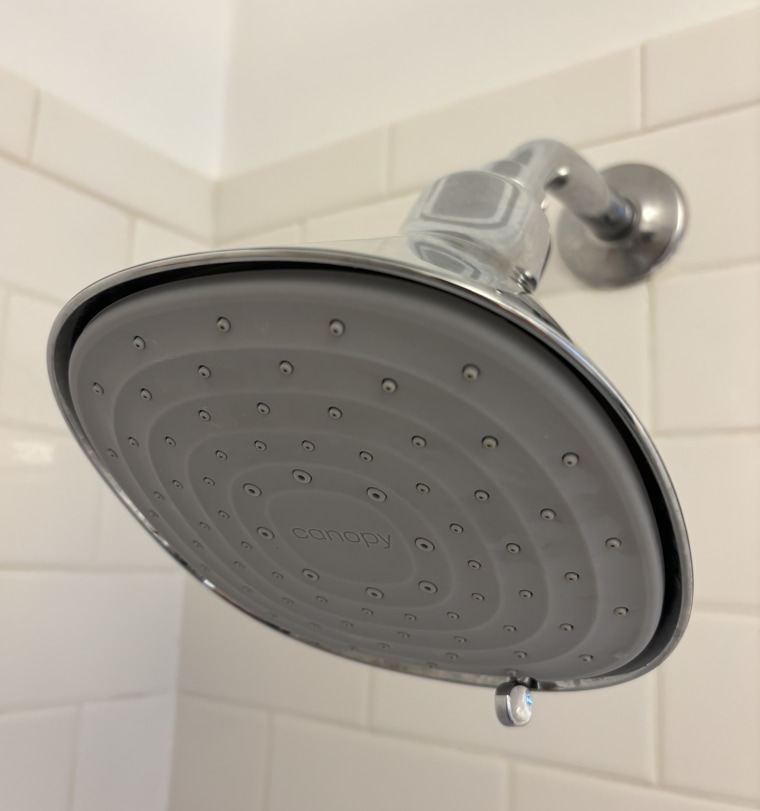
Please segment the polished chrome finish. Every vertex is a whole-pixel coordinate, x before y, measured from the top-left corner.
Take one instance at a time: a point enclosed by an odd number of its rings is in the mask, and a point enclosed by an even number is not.
[[[528,292],[535,290],[548,257],[550,242],[549,226],[538,199],[514,179],[487,170],[458,172],[439,179],[424,190],[414,204],[401,230],[412,238],[421,258],[441,265],[441,251],[449,255],[463,251],[463,256],[471,257],[474,250],[493,267],[498,277]],[[451,258],[444,263],[451,264]]]
[[[532,718],[533,708],[533,701],[531,693],[527,686],[513,681],[502,683],[497,689],[495,695],[495,707],[498,720],[505,726],[514,726],[518,727],[527,725]]]
[[[541,201],[546,191],[562,203],[564,207],[585,224],[599,239],[614,240],[625,234],[633,222],[634,214],[631,204],[624,198],[618,195],[589,163],[576,152],[560,142],[542,139],[526,143],[511,153],[506,161],[493,164],[489,167],[491,171],[513,177]]]
[[[637,657],[605,672],[583,678],[529,679],[529,657],[517,672],[512,661],[500,676],[464,674],[452,668],[410,664],[393,668],[420,676],[498,687],[496,706],[502,722],[516,725],[527,722],[531,711],[527,685],[537,690],[579,690],[618,684],[645,674],[661,663],[677,645],[687,625],[692,599],[691,561],[686,530],[674,489],[660,457],[639,420],[612,385],[529,294],[538,283],[549,251],[549,227],[542,208],[544,190],[551,192],[594,227],[595,234],[584,237],[591,245],[602,244],[610,252],[616,244],[631,245],[629,256],[646,247],[644,236],[631,237],[638,227],[652,228],[652,212],[639,200],[650,200],[640,188],[646,174],[636,170],[636,183],[618,185],[613,169],[604,174],[618,194],[612,192],[587,164],[566,147],[549,142],[532,142],[486,170],[451,174],[424,191],[410,213],[401,236],[384,239],[210,252],[158,261],[125,270],[93,284],[69,302],[58,317],[50,338],[48,363],[55,396],[69,426],[92,463],[135,516],[178,562],[228,601],[241,607],[234,597],[202,577],[129,498],[112,475],[110,465],[91,442],[74,407],[69,378],[69,363],[74,346],[87,325],[114,302],[160,285],[224,273],[235,274],[291,268],[351,270],[369,276],[390,277],[445,292],[503,318],[554,354],[594,395],[605,409],[631,454],[654,508],[665,570],[665,595],[659,622],[647,646]],[[463,386],[478,386],[486,376],[465,357],[457,374]],[[572,445],[556,463],[583,473],[588,456]],[[375,666],[389,666],[382,654],[366,654],[350,647],[334,653]],[[629,541],[601,535],[601,555],[623,555]],[[324,324],[332,341],[346,341],[352,326],[335,319]],[[589,227],[573,216],[577,227],[563,224],[578,246]],[[380,393],[390,402],[397,402],[405,390],[387,383]],[[498,453],[488,433],[475,437],[484,454]],[[216,379],[214,365],[192,367],[193,376]],[[129,333],[130,351],[145,349],[145,336]],[[560,525],[561,515],[545,506],[546,527]],[[235,318],[216,324],[219,332],[235,335]],[[679,195],[679,215],[674,218],[678,237],[683,230],[684,208]],[[451,523],[451,532],[466,540],[464,526]],[[507,552],[521,553],[519,544],[508,544]],[[361,459],[369,464],[373,455],[362,450]],[[672,235],[666,249],[671,251],[678,238]],[[264,453],[266,445],[259,440],[253,446]],[[428,485],[420,483],[415,492],[424,493]],[[211,419],[207,411],[201,411],[198,419]],[[549,166],[559,156],[560,169]],[[255,484],[247,495],[257,496]],[[262,537],[271,530],[259,527]],[[287,632],[273,621],[271,627]],[[418,618],[408,612],[409,623]],[[655,258],[662,262],[663,248]],[[335,407],[334,420],[342,416]]]
[[[589,286],[612,288],[628,285],[646,279],[671,256],[682,238],[686,223],[686,206],[680,189],[668,175],[653,167],[639,164],[623,164],[602,171],[601,176],[617,194],[631,203],[634,211],[634,218],[630,228],[617,239],[605,239],[589,232],[582,221],[567,211],[563,212],[558,224],[557,241],[561,257],[572,272]]]
[[[686,217],[685,203],[676,184],[661,171],[644,165],[624,165],[597,172],[585,159],[564,144],[550,140],[534,140],[523,145],[502,160],[487,165],[484,169],[457,172],[440,178],[423,191],[413,206],[401,230],[416,237],[421,251],[435,254],[443,243],[457,252],[464,242],[466,252],[484,254],[500,278],[509,279],[527,292],[533,292],[539,283],[548,255],[550,244],[549,225],[543,210],[547,192],[564,205],[558,236],[559,251],[571,271],[592,287],[614,287],[633,283],[649,275],[669,257],[683,236]]]

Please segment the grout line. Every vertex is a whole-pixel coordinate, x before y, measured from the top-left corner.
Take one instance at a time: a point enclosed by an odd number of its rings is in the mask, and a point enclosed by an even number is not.
[[[661,692],[663,687],[661,677],[661,673],[659,669],[655,669],[653,683],[653,753],[654,781],[655,785],[661,787],[663,782],[665,753],[664,738],[664,720],[662,714],[663,701]]]
[[[64,698],[59,700],[40,701],[7,705],[0,706],[0,718],[11,715],[63,709],[81,705],[95,706],[107,704],[132,702],[139,700],[165,697],[174,693],[171,689],[157,691],[124,693],[105,696]]]
[[[0,562],[0,574],[34,574],[57,575],[109,575],[142,576],[151,574],[174,578],[183,574],[182,570],[175,565],[171,567],[161,566],[123,566],[58,562],[52,561],[39,561],[37,562]],[[135,523],[135,529],[139,525]]]
[[[41,125],[43,99],[45,95],[40,87],[37,91],[36,118],[35,125],[27,158],[23,163],[29,168],[35,171],[39,170],[36,165],[37,155],[41,132]]]
[[[173,701],[173,712],[171,728],[171,736],[168,759],[167,780],[165,791],[164,802],[162,809],[166,811],[171,808],[174,785],[176,758],[178,737],[179,701],[178,689],[174,689],[171,694]]]
[[[72,755],[69,768],[69,782],[66,807],[71,811],[74,811],[74,805],[76,790],[76,779],[79,756],[80,744],[80,738],[83,722],[83,718],[84,706],[81,704],[76,707],[76,714],[74,726],[74,743]]]
[[[464,747],[451,740],[443,741],[434,736],[430,738],[421,738],[405,733],[378,729],[372,730],[367,730],[361,727],[351,726],[338,720],[311,717],[286,709],[275,711],[278,716],[289,719],[328,727],[332,727],[357,734],[370,736],[387,741],[400,741],[420,746],[426,746],[453,752],[470,757],[477,756],[490,759],[503,764],[504,760],[504,753],[497,750],[490,750]]]
[[[213,240],[213,234],[201,234],[189,228],[161,218],[153,212],[147,212],[99,192],[79,183],[67,176],[58,174],[36,163],[21,159],[16,156],[3,153],[2,160],[12,163],[24,169],[109,207],[126,216],[134,216],[147,219],[156,224],[199,242],[208,243]]]
[[[661,274],[657,274],[650,278],[655,287],[672,279],[680,279],[692,277],[697,277],[702,274],[713,273],[725,273],[734,270],[742,270],[757,264],[760,260],[760,252],[740,258],[732,258],[722,263],[712,262],[708,264],[701,264],[682,266],[676,264]],[[677,259],[672,261],[677,263]]]
[[[171,636],[168,646],[174,646],[174,653],[171,665],[171,690],[176,699],[179,695],[183,660],[183,643],[185,639],[186,597],[187,590],[184,578],[185,571],[181,571],[184,580],[179,584],[177,597],[178,603],[176,615],[176,621],[172,629]]]
[[[126,246],[125,267],[127,266],[136,264],[135,260],[137,244],[137,225],[138,217],[135,215],[131,215],[128,220]]]
[[[415,193],[419,194],[423,190],[429,185],[435,181],[436,177],[432,177],[422,182],[416,181],[408,183],[402,183],[393,187],[390,191],[390,199],[407,196]],[[447,173],[443,172],[437,175],[439,178]]]
[[[756,438],[760,435],[760,426],[751,426],[727,427],[708,426],[694,429],[659,429],[655,427],[651,434],[657,441],[665,439],[716,439],[737,437]]]
[[[30,298],[34,298],[44,303],[52,305],[61,308],[65,303],[65,299],[45,293],[45,292],[25,287],[16,283],[16,282],[0,280],[0,286],[4,287],[9,295],[22,295]]]
[[[643,131],[645,128],[645,122],[647,118],[646,99],[645,87],[647,75],[647,61],[645,47],[645,43],[640,43],[637,48],[639,75],[639,117],[639,129]]]
[[[264,247],[278,246],[287,248],[301,244],[304,240],[305,221],[292,220],[281,226],[254,232],[247,232],[234,237],[217,240],[213,250],[220,251],[258,249]],[[255,244],[250,244],[250,240],[257,241],[274,231],[286,230],[284,229],[294,229],[297,234],[297,240],[290,242],[279,242],[275,240],[269,240],[265,243],[259,241]],[[231,242],[239,243],[233,246]],[[241,244],[244,240],[248,244]]]
[[[211,237],[209,241],[211,249],[216,250],[220,249],[221,245],[224,241],[221,237],[220,233],[221,229],[220,224],[221,220],[220,213],[220,200],[221,180],[217,179],[213,183],[211,190]]]
[[[752,99],[748,101],[741,102],[721,108],[711,110],[693,114],[647,126],[643,125],[642,132],[646,134],[659,132],[665,130],[724,116],[728,116],[755,108],[760,110],[760,105],[757,99]]]
[[[386,129],[386,169],[384,183],[384,189],[387,194],[390,194],[393,188],[392,182],[394,173],[396,148],[396,123],[390,123]]]
[[[365,714],[364,725],[369,730],[374,729],[374,720],[376,716],[375,705],[376,683],[376,668],[369,666],[367,682],[366,681]]]
[[[650,783],[643,784],[630,780],[627,776],[608,773],[593,772],[567,764],[549,764],[522,757],[516,760],[516,764],[548,771],[554,771],[572,779],[578,778],[597,779],[617,788],[622,787],[660,794],[674,800],[693,799],[699,802],[716,802],[726,805],[726,811],[738,811],[742,809],[759,809],[755,801],[733,796],[709,792],[699,789],[674,788],[667,786],[656,786]]]
[[[517,784],[518,776],[515,761],[509,756],[504,757],[505,767],[506,789],[505,796],[507,803],[506,808],[510,811],[514,811],[517,807]]]
[[[105,499],[106,494],[102,487],[98,487],[94,519],[95,533],[95,537],[94,554],[91,560],[91,564],[101,570],[102,564],[102,557],[104,550],[106,532],[104,531],[106,502]]]
[[[216,138],[215,162],[216,168],[213,179],[214,187],[212,191],[212,239],[216,238],[217,232],[218,212],[216,190],[219,185],[219,181],[223,178],[225,153],[227,144],[226,138],[228,127],[229,113],[231,105],[231,80],[235,37],[236,31],[235,22],[238,12],[238,2],[226,6],[227,18],[223,35],[224,41],[223,62],[220,99],[218,111],[219,115],[219,127],[215,134]]]
[[[656,311],[656,299],[651,280],[647,280],[645,288],[646,294],[647,316],[647,326],[645,338],[646,344],[645,348],[647,363],[646,384],[647,388],[646,399],[650,426],[656,426],[659,421],[657,402],[657,387],[656,383],[657,361],[655,348],[657,344]]]
[[[756,619],[760,618],[760,604],[754,605],[719,603],[709,601],[695,600],[692,612],[692,616],[704,614],[728,617]]]
[[[3,284],[3,291],[5,294],[2,298],[2,303],[0,306],[0,382],[4,377],[4,373],[6,365],[6,347],[9,343],[10,321],[11,312],[10,309],[13,292]],[[2,421],[0,418],[0,427],[2,427]]]
[[[362,208],[386,202],[410,193],[394,193],[384,193],[356,199],[352,202],[341,203],[336,206],[304,212],[300,215],[303,219],[298,222],[325,217],[352,211],[358,208]],[[218,242],[227,242],[255,236],[286,227],[293,224],[293,220],[285,219],[278,219],[255,231],[247,229],[217,236]]]
[[[639,131],[643,130],[644,126],[645,112],[645,94],[644,90],[645,84],[645,58],[643,45],[639,44],[636,48],[636,52],[638,73],[638,81],[639,89],[637,101],[638,101],[637,118]]]
[[[60,439],[73,439],[71,433],[63,422],[60,426],[53,426],[49,424],[28,422],[4,415],[0,417],[0,430],[5,429],[22,432],[35,432],[51,436]]]
[[[275,721],[275,711],[271,709],[266,712],[265,727],[265,735],[266,745],[264,761],[265,777],[261,792],[262,810],[267,811],[271,807],[272,789],[272,785],[273,781],[272,777],[274,761]]]
[[[649,126],[644,125],[639,131],[630,131],[626,133],[600,139],[591,139],[587,141],[576,141],[573,147],[581,151],[618,144],[643,136],[678,128],[682,126],[723,117],[747,110],[755,109],[760,110],[760,104],[757,99],[723,108],[709,111]]]
[[[611,138],[587,141],[579,141],[577,146],[578,150],[594,149],[598,147],[612,146],[635,138],[662,132],[691,124],[696,124],[702,121],[710,121],[716,118],[721,118],[741,112],[754,109],[760,111],[760,104],[756,98],[754,100],[731,105],[731,106],[679,118],[649,126],[643,125],[640,132],[626,135],[617,135]]]
[[[664,704],[662,696],[663,685],[662,680],[662,672],[660,668],[656,668],[654,672],[654,779],[655,785],[662,787],[665,773],[665,720],[662,710]]]
[[[35,87],[29,142],[25,151],[25,164],[30,166],[33,156],[34,150],[38,136],[42,93],[40,89]]]
[[[229,707],[241,707],[266,713],[271,711],[277,714],[317,723],[329,724],[352,732],[369,732],[361,723],[359,723],[328,716],[321,716],[307,712],[300,712],[284,706],[278,706],[272,703],[266,704],[253,701],[241,700],[213,694],[190,688],[182,688],[179,694],[216,703]]]

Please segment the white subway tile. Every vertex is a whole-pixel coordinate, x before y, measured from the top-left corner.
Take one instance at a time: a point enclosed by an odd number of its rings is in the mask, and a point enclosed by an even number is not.
[[[172,230],[148,221],[138,218],[136,224],[131,264],[137,264],[184,254],[201,252],[210,249],[208,244],[191,238]]]
[[[374,679],[373,726],[388,733],[399,733],[459,747],[470,746],[501,753],[553,762],[559,765],[615,774],[651,782],[655,775],[654,752],[655,726],[653,713],[654,683],[652,675],[619,686],[573,693],[534,693],[534,717],[528,726],[516,731],[506,729],[497,721],[493,706],[493,688],[458,685],[378,670]]]
[[[501,158],[525,141],[537,138],[554,138],[575,144],[618,137],[639,129],[639,55],[637,49],[628,49],[475,98],[397,124],[393,129],[392,150],[392,188],[405,190],[419,187],[448,172],[478,166]]]
[[[356,724],[364,723],[366,712],[368,672],[365,666],[327,654],[282,635],[247,616],[197,583],[188,579],[183,623],[182,656],[180,671],[180,687],[185,690],[240,703],[264,706]]]
[[[760,149],[760,105],[751,108],[676,126],[583,151],[587,158],[600,169],[618,163],[647,162],[671,175],[680,185],[686,198],[688,221],[685,237],[667,266],[686,269],[715,267],[723,264],[736,263],[760,256],[760,181]]]
[[[760,607],[760,499],[760,436],[743,435],[661,438],[657,443],[672,477],[684,512],[694,560],[696,601]]]
[[[459,811],[463,808],[497,810],[505,808],[506,766],[497,758],[454,751],[288,718],[275,718],[270,811],[292,811],[296,809],[329,809],[333,811],[376,811],[426,809],[441,811]]]
[[[0,504],[0,560],[4,564],[39,564],[85,565],[93,563],[97,542],[97,521],[102,483],[75,441],[69,437],[48,432],[38,432],[0,428],[0,490],[3,494]]]
[[[705,792],[760,803],[760,658],[760,619],[696,613],[681,644],[661,669],[661,691],[663,782],[669,786],[697,792]],[[730,539],[726,538],[727,554],[730,555]]]
[[[98,531],[99,542],[98,561],[105,566],[161,569],[175,571],[177,564],[156,540],[140,524],[129,510],[101,479],[98,491],[101,495],[102,501]]]
[[[103,276],[123,267],[128,263],[129,219],[123,212],[35,172],[0,159],[0,208],[5,214],[0,219],[0,279],[57,298],[67,298]]]
[[[382,195],[386,187],[387,166],[386,131],[382,128],[288,160],[220,181],[217,187],[217,239],[226,240],[248,233],[254,233],[322,212],[359,204]]]
[[[222,241],[218,246],[221,249],[230,249],[263,246],[273,246],[295,244],[303,241],[302,228],[297,224],[293,224],[274,229]]]
[[[9,297],[4,339],[0,359],[0,416],[57,428],[64,428],[64,421],[55,402],[47,374],[46,357],[48,335],[60,307],[25,295],[17,294]]]
[[[655,412],[658,430],[675,431],[754,427],[760,426],[760,366],[757,349],[760,345],[760,264],[680,276],[663,277],[654,283],[653,292]]]
[[[265,784],[269,780],[267,719],[265,713],[248,708],[227,705],[181,695],[178,706],[170,811],[209,811],[214,808],[229,811],[263,811]],[[295,771],[290,777],[295,781],[301,779]],[[308,808],[315,808],[314,803],[309,803]]]
[[[68,708],[0,715],[0,796],[3,808],[9,811],[69,811],[69,792],[72,765],[74,760],[76,731],[76,710]]]
[[[5,152],[23,160],[30,154],[37,92],[33,86],[17,77],[0,69],[0,109],[3,113],[0,117],[0,152]]]
[[[37,132],[33,153],[33,163],[56,175],[105,197],[125,207],[145,214],[202,238],[211,238],[213,182],[49,95],[42,94]]]
[[[0,708],[35,703],[105,698],[120,695],[167,691],[173,684],[176,670],[181,604],[180,577],[166,574],[79,574],[0,571],[0,648],[3,652],[3,665],[0,669]]]
[[[590,289],[541,297],[541,303],[567,333],[590,357],[612,381],[643,422],[648,423],[650,418],[649,353],[649,317],[648,290],[645,284],[618,290],[595,291]]]
[[[407,195],[366,206],[352,208],[333,214],[308,220],[306,224],[306,240],[312,242],[339,240],[368,239],[395,235],[400,232],[400,228],[418,195]]]
[[[652,811],[742,811],[737,806],[639,787],[520,764],[515,768],[515,804],[509,811],[548,811],[553,808],[565,811],[641,811],[648,808]]]
[[[83,710],[79,729],[72,811],[165,811],[168,802],[173,742],[175,700],[172,696],[166,695],[86,705]]]
[[[760,9],[756,8],[747,12],[720,19],[657,39],[645,45],[643,51],[644,79],[644,124],[652,126],[682,118],[700,115],[731,106],[760,100]]]

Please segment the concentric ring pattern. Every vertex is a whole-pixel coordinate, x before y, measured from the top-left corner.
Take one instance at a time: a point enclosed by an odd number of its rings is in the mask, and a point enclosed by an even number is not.
[[[579,679],[610,672],[636,658],[653,636],[663,606],[663,575],[654,517],[634,462],[610,419],[581,380],[545,347],[508,320],[446,292],[387,277],[350,271],[281,269],[238,272],[164,284],[119,300],[91,321],[76,342],[70,366],[71,394],[83,428],[117,484],[150,529],[198,577],[254,617],[323,649],[388,667],[489,684],[514,674],[545,680]]]

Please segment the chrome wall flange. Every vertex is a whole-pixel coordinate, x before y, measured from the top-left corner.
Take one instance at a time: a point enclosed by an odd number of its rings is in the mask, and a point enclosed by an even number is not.
[[[592,287],[613,288],[629,285],[644,280],[660,267],[672,254],[678,245],[684,232],[686,221],[686,208],[684,198],[677,184],[665,173],[651,166],[640,164],[620,164],[599,172],[614,193],[631,205],[633,217],[630,227],[620,236],[609,239],[599,238],[579,219],[566,209],[560,215],[556,238],[559,251],[564,262],[574,275]]]

